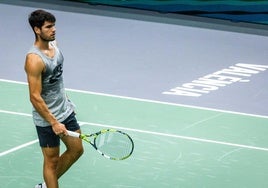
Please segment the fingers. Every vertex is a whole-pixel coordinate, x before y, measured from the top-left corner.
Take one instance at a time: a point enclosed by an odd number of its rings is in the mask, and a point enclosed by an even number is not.
[[[68,135],[67,130],[68,129],[66,129],[64,124],[59,123],[59,124],[54,125],[53,128],[54,133],[59,136],[64,135],[62,136]]]

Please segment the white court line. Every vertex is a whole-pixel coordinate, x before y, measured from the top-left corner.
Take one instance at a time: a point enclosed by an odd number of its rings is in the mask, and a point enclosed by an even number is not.
[[[31,145],[37,143],[38,141],[38,139],[31,141],[26,143],[10,149],[6,151],[0,153],[0,157],[1,157],[8,154],[16,151]]]
[[[213,140],[200,138],[171,134],[157,132],[145,130],[136,129],[123,127],[111,125],[94,123],[88,122],[84,122],[80,121],[78,122],[82,125],[88,125],[100,127],[111,128],[113,128],[128,131],[137,132],[145,134],[149,134],[152,135],[169,137],[181,139],[186,140],[195,141],[213,144],[218,144],[222,145],[235,147],[247,149],[263,151],[268,151],[268,148],[254,146],[239,144],[227,142]],[[14,115],[29,116],[27,117],[31,116],[30,114],[22,113],[18,113],[10,111],[2,110],[0,110],[0,113],[5,113]],[[7,150],[12,152],[27,146],[35,143],[36,141],[37,140],[30,142],[18,147],[17,147],[10,150]],[[4,154],[0,153],[0,157],[1,156]]]
[[[13,83],[18,84],[27,85],[27,83],[26,82],[16,81],[4,79],[0,79],[1,82]]]
[[[268,148],[259,147],[255,146],[244,145],[242,144],[238,144],[227,142],[213,140],[207,139],[197,138],[195,137],[183,136],[172,134],[163,133],[151,131],[137,129],[120,127],[118,126],[109,125],[93,123],[85,122],[80,122],[84,125],[91,125],[101,127],[111,128],[124,130],[148,134],[160,136],[171,137],[186,140],[202,142],[214,144],[217,144],[229,146],[242,148],[256,150],[264,151],[268,151]]]
[[[217,112],[233,114],[240,115],[255,117],[260,118],[264,118],[268,119],[268,116],[260,115],[256,114],[252,114],[239,112],[224,110],[217,109],[204,107],[190,105],[174,103],[160,101],[145,99],[132,97],[122,96],[110,94],[94,92],[81,90],[74,89],[70,89],[66,88],[67,91],[72,91],[72,92],[88,94],[104,96],[117,98],[124,99],[139,101],[144,102],[148,102],[152,103],[168,105],[175,106],[190,108],[204,110],[213,111]],[[27,85],[27,83],[25,82],[9,80],[4,79],[0,79],[0,82],[14,83],[17,84]]]
[[[32,117],[32,115],[27,113],[16,112],[3,110],[0,109],[0,113],[3,113],[15,115],[25,116]]]
[[[6,151],[0,153],[0,157],[1,157],[8,154],[16,151],[31,145],[37,143],[38,141],[38,139],[31,141],[26,143],[10,149]],[[31,117],[33,116],[31,114],[16,112],[8,111],[4,110],[0,110],[0,113],[4,113],[13,115],[17,115]]]

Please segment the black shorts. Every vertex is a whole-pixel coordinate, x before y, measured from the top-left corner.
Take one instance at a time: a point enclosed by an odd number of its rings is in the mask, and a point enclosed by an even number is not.
[[[46,127],[42,127],[36,126],[36,128],[39,140],[39,143],[41,147],[56,147],[60,145],[60,137],[54,133],[51,126]],[[72,113],[67,119],[62,122],[61,123],[65,125],[66,129],[72,131],[76,131],[80,129],[80,127],[76,119],[75,114],[76,113]]]

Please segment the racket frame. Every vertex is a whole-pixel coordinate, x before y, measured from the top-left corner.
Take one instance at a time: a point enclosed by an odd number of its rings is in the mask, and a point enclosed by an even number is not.
[[[84,134],[72,131],[67,131],[69,136],[76,137],[81,139],[92,145],[96,150],[97,151],[104,157],[113,160],[123,160],[128,158],[129,157],[130,157],[134,150],[134,143],[131,137],[126,133],[119,130],[113,129],[104,129],[92,134]],[[124,135],[125,136],[130,140],[132,147],[130,153],[128,155],[121,158],[117,158],[111,157],[100,151],[97,147],[95,143],[95,141],[98,135],[107,133],[108,132],[117,132]],[[94,140],[93,142],[88,138],[93,138]]]

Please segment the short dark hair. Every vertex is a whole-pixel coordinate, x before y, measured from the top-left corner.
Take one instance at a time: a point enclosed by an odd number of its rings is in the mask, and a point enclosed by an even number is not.
[[[56,19],[54,15],[46,11],[39,9],[41,10],[36,10],[31,13],[28,18],[29,23],[34,31],[34,27],[36,27],[41,28],[43,25],[45,21],[52,22],[52,23],[56,22]]]

